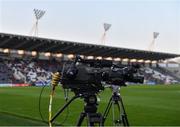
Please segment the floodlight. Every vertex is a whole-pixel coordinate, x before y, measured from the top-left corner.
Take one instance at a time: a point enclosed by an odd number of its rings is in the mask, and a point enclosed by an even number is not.
[[[114,58],[114,61],[121,61],[121,58]]]
[[[87,56],[87,59],[94,59],[94,56]]]
[[[122,59],[123,62],[128,62],[130,60],[127,58]]]
[[[66,56],[70,59],[74,58],[74,55],[72,54],[70,54]]]
[[[102,58],[103,57],[99,56],[95,58],[101,60]]]
[[[44,52],[44,56],[48,57],[52,55],[51,54],[50,52],[46,52],[45,54]]]
[[[104,59],[108,60],[113,60],[113,58],[111,57],[108,57]]]
[[[8,49],[4,49],[3,52],[5,53],[9,53],[11,51]]]
[[[104,24],[104,28],[105,32],[109,30],[111,26],[111,24],[105,23]]]
[[[151,61],[150,60],[146,60],[145,63],[151,63]]]
[[[16,52],[20,55],[23,55],[24,54],[24,50],[19,50]]]
[[[151,61],[152,64],[156,64],[158,62],[154,60],[155,61]]]
[[[130,62],[137,62],[137,59],[131,59]]]
[[[37,9],[34,9],[34,13],[37,21],[38,20],[42,18],[42,17],[45,13],[45,11]]]
[[[141,63],[145,61],[142,59],[138,60],[137,62]]]
[[[58,53],[57,55],[56,53],[56,57],[62,57],[62,53]]]
[[[37,52],[35,51],[33,51],[31,52],[32,56],[36,56],[37,54]]]
[[[153,36],[155,40],[158,36],[160,34],[157,32],[153,32]]]

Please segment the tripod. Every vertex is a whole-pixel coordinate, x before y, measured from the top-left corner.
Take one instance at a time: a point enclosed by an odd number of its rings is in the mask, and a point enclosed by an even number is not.
[[[129,124],[127,116],[125,110],[124,104],[119,91],[120,91],[120,86],[112,85],[111,84],[112,91],[112,95],[110,99],[103,115],[103,120],[102,124],[104,127],[104,124],[109,113],[111,108],[112,108],[113,122],[114,126],[129,126]],[[118,113],[118,117],[116,120],[115,117],[115,107],[116,105],[119,115]]]
[[[84,100],[85,104],[84,108],[84,112],[81,113],[78,121],[77,126],[81,126],[82,123],[85,117],[87,117],[88,126],[94,126],[95,124],[99,124],[99,126],[102,126],[102,117],[101,113],[97,113],[97,99],[96,95],[89,95],[85,97]]]
[[[102,126],[102,117],[101,113],[97,113],[97,98],[95,94],[94,93],[92,94],[80,94],[76,95],[72,98],[61,108],[59,110],[53,117],[50,121],[52,123],[65,109],[66,108],[67,108],[70,103],[74,100],[80,97],[84,98],[85,105],[84,106],[84,110],[85,111],[81,112],[79,119],[77,123],[77,126],[81,126],[83,121],[85,117],[87,118],[87,122],[88,126],[94,126],[95,124],[99,124],[99,126]]]
[[[96,94],[92,92],[93,93],[85,93],[77,94],[77,92],[73,98],[72,98],[61,108],[59,110],[53,117],[50,121],[52,123],[75,99],[80,98],[80,97],[84,99],[85,104],[84,106],[84,110],[80,115],[77,124],[76,124],[78,127],[81,126],[86,116],[87,120],[87,125],[90,126],[94,126],[97,124],[100,126],[104,126],[104,124],[109,113],[111,108],[112,108],[113,118],[113,122],[114,126],[118,126],[121,125],[125,126],[129,126],[129,124],[125,110],[122,99],[119,92],[120,88],[120,87],[115,85],[111,85],[111,86],[113,93],[110,99],[103,115],[100,114],[102,113],[97,113],[97,98]],[[115,119],[115,106],[117,106],[118,112],[119,112],[118,117],[119,118]]]

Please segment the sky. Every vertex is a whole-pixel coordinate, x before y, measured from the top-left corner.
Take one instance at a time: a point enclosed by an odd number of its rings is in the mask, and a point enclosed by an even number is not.
[[[38,25],[39,33],[38,37],[41,37],[85,43],[101,44],[101,38],[104,32],[103,23],[108,23],[112,25],[110,29],[107,31],[105,45],[135,49],[148,50],[148,48],[153,39],[153,32],[158,32],[160,33],[156,40],[155,39],[154,51],[180,54],[180,0],[0,0],[0,32],[7,33],[19,34],[24,35],[30,35],[30,32],[35,21],[35,17],[33,11],[34,8],[40,9],[46,11],[45,15],[39,20],[39,27]]]

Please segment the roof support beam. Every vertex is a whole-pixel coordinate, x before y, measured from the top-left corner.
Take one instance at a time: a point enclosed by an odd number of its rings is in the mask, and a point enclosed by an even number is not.
[[[67,51],[71,49],[72,48],[74,47],[72,46],[68,46],[66,47],[60,48],[60,52],[62,52],[62,53]]]
[[[89,53],[97,51],[97,49],[91,48],[86,49],[88,50],[84,50],[80,53],[88,55]]]
[[[114,54],[115,53],[117,53],[117,50],[108,49],[110,50],[105,50],[105,52],[101,55],[106,56],[110,56]]]
[[[85,50],[89,49],[89,47],[81,47],[73,50],[74,53],[84,55],[82,52]]]
[[[29,42],[29,40],[25,40],[25,41],[20,43],[15,46],[14,45],[14,49],[16,49],[20,48],[28,42]]]
[[[92,54],[92,55],[99,56],[104,56],[102,55],[108,51],[105,49],[100,48],[99,50],[93,53]]]
[[[72,53],[79,54],[79,52],[75,52],[78,48],[78,46],[72,46],[67,49],[64,49],[63,52],[68,52]]]
[[[27,49],[27,50],[31,50],[29,51],[34,50],[39,47],[45,44],[47,42],[39,42],[39,44],[35,44]]]
[[[53,52],[53,49],[54,49],[60,46],[61,45],[57,45],[55,44],[49,47],[44,50],[45,52]],[[52,51],[51,51],[51,50],[52,50]]]
[[[117,57],[126,58],[130,58],[132,56],[127,53],[129,52],[117,51],[114,53],[113,52],[109,54],[114,56],[112,57]]]
[[[3,46],[7,44],[12,38],[9,38],[5,40],[0,43],[0,46]]]

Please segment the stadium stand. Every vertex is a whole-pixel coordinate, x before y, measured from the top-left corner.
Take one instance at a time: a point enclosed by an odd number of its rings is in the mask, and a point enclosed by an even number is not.
[[[156,67],[148,67],[144,68],[145,80],[145,84],[174,84],[179,82],[179,79],[176,77],[172,76],[172,74],[167,71],[165,71],[165,70],[158,67],[158,66]]]
[[[9,73],[11,73],[13,74],[13,78],[17,81],[11,81],[14,83],[25,83],[33,85],[40,83],[45,83],[51,79],[51,73],[52,73],[58,70],[61,70],[61,64],[57,61],[53,59],[51,60],[46,60],[28,59],[24,59],[12,58],[8,60],[3,60],[3,65],[8,67]]]
[[[47,83],[50,81],[52,73],[62,69],[62,63],[64,62],[60,62],[54,59],[50,60],[30,59],[14,58],[10,58],[6,59],[1,58],[0,61],[1,61],[0,66],[0,83],[22,83],[22,84],[26,83],[32,85],[42,85]],[[158,67],[143,67],[141,70],[145,76],[145,84],[172,84],[177,83],[180,81],[175,77],[171,76],[167,71],[163,71]]]
[[[11,69],[6,66],[6,64],[4,64],[2,59],[0,59],[0,83],[12,83],[13,79],[13,77]]]
[[[180,71],[179,66],[176,68],[170,68],[166,69],[166,67],[160,67],[157,62],[171,58],[174,58],[180,56],[179,54],[175,54],[155,52],[123,48],[113,47],[108,46],[87,44],[67,41],[49,39],[34,37],[16,35],[10,34],[0,33],[0,84],[7,83],[24,83],[34,85],[42,85],[45,83],[47,84],[51,78],[52,73],[58,70],[61,70],[63,65],[64,61],[68,60],[68,54],[80,54],[84,56],[94,56],[94,58],[101,56],[103,59],[108,57],[114,60],[114,58],[120,58],[119,64],[124,64],[123,58],[124,59],[128,60],[124,63],[128,64],[133,60],[137,61],[135,62],[141,61],[143,66],[142,71],[145,76],[145,84],[172,84],[180,82],[179,77]],[[52,55],[56,53],[60,53],[62,54],[61,58],[56,58]],[[40,55],[43,53],[48,53],[48,57]],[[26,55],[24,52],[19,53],[17,50],[26,51]],[[33,57],[31,53],[35,51],[38,54],[33,55]],[[152,66],[154,60],[156,66]],[[148,60],[148,66],[145,65]]]
[[[179,68],[177,67],[167,67],[169,68],[165,68],[173,74],[180,79],[180,66]]]

